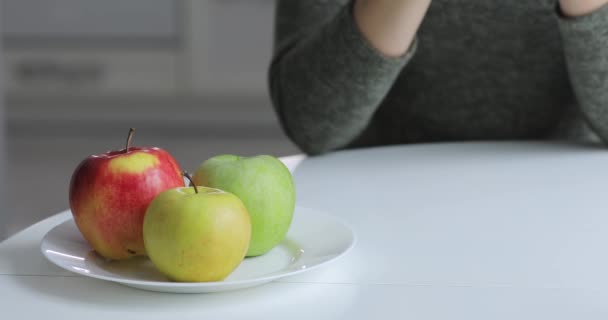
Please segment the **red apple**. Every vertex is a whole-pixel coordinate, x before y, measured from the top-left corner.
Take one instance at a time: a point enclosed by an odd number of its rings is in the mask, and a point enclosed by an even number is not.
[[[124,259],[139,255],[146,255],[143,239],[143,221],[146,210],[151,201],[164,190],[185,186],[180,167],[177,162],[167,151],[154,147],[129,147],[134,129],[130,129],[126,149],[90,156],[82,161],[76,169],[72,176],[69,193],[70,206],[76,225],[89,244],[102,256],[108,259]]]

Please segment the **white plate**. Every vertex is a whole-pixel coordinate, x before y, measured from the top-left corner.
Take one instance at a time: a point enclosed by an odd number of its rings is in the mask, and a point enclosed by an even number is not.
[[[246,258],[228,278],[220,282],[182,283],[170,281],[157,271],[149,259],[141,257],[123,261],[107,261],[97,255],[83,238],[72,219],[66,221],[56,226],[46,234],[41,243],[41,249],[46,258],[61,268],[89,277],[116,282],[128,286],[153,291],[183,293],[200,293],[225,291],[249,287],[269,282],[273,280],[307,271],[327,263],[343,255],[354,246],[355,238],[353,231],[342,222],[331,216],[306,208],[296,207],[292,224],[285,240],[267,254],[252,258]]]

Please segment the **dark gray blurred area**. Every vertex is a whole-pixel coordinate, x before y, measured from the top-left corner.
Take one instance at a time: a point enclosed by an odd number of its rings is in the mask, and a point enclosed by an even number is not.
[[[5,116],[4,95],[4,70],[2,61],[0,61],[0,242],[3,234],[4,235],[8,234],[8,215],[6,199],[6,148]],[[2,44],[0,41],[0,54],[2,51]],[[2,10],[0,6],[0,14]]]
[[[3,56],[6,99],[7,147],[8,160],[6,185],[8,198],[0,222],[0,240],[33,223],[67,208],[69,179],[74,168],[86,156],[122,147],[129,127],[136,127],[135,145],[160,146],[170,151],[187,170],[194,170],[199,163],[215,154],[232,153],[244,155],[269,154],[280,156],[297,153],[297,149],[286,139],[279,127],[269,101],[266,84],[266,70],[271,51],[273,10],[273,0],[205,0],[201,1],[137,0],[2,0],[0,20],[4,45]]]

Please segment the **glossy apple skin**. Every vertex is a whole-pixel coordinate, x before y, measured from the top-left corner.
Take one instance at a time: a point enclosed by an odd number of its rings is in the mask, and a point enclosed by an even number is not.
[[[146,255],[143,239],[143,221],[146,209],[152,200],[160,193],[168,189],[185,186],[179,164],[169,153],[162,149],[153,147],[131,147],[127,153],[124,149],[88,157],[79,164],[72,176],[69,193],[69,203],[76,225],[86,240],[100,256],[113,260],[124,259],[139,255]]]
[[[291,224],[295,205],[295,189],[291,173],[280,160],[272,156],[266,155],[251,157],[241,157],[234,155],[220,155],[209,159],[201,164],[193,177],[195,184],[220,189],[232,193],[241,199],[251,216],[252,231],[251,242],[247,256],[259,256],[269,251],[283,240]]]
[[[199,187],[196,194],[193,187],[172,189],[162,192],[150,205],[144,218],[144,239],[148,255],[159,271],[174,281],[192,282],[222,281],[242,262],[248,249],[251,233],[251,226],[249,214],[240,199],[232,194],[216,189]]]

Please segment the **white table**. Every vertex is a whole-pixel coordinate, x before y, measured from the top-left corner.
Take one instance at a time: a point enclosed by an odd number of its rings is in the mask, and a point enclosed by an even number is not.
[[[45,261],[38,248],[42,236],[53,226],[69,217],[68,213],[59,214],[34,225],[0,244],[0,319],[110,319],[114,317],[139,319],[464,319],[607,319],[608,312],[608,151],[602,148],[559,143],[484,143],[414,145],[341,152],[314,158],[291,157],[285,160],[295,167],[298,205],[328,211],[351,223],[358,236],[358,243],[351,253],[333,264],[306,274],[246,290],[217,294],[164,294],[142,291],[70,274]]]

